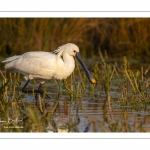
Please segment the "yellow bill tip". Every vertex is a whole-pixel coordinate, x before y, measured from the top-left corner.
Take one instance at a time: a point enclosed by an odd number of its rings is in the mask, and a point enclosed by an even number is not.
[[[96,82],[96,80],[95,79],[91,79],[91,81],[94,85]]]

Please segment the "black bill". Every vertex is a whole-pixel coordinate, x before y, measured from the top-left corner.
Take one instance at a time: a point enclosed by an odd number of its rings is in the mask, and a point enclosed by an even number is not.
[[[85,72],[87,77],[92,84],[95,84],[96,82],[96,81],[92,75],[86,67],[81,58],[80,54],[77,52],[76,55],[76,57],[79,62],[83,68]]]

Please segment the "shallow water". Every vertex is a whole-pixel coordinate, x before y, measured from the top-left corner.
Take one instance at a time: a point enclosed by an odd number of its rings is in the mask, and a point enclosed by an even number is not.
[[[112,113],[114,121],[113,125],[111,119],[107,101],[105,91],[101,91],[101,85],[99,91],[95,91],[93,96],[88,90],[81,97],[77,98],[71,99],[66,90],[60,89],[59,105],[58,106],[55,113],[53,115],[49,120],[49,123],[45,127],[44,132],[121,132],[150,132],[150,116],[149,118],[150,113],[149,111],[150,105],[148,104],[146,110],[136,110],[132,108],[131,104],[122,105],[121,98],[121,93],[119,93],[119,89],[116,85],[111,87],[111,93],[110,91],[112,101],[111,103]],[[53,91],[50,87],[52,86],[47,83],[45,86],[48,91],[48,95],[52,98],[46,101],[49,106],[47,106],[47,110],[49,113],[52,111],[55,100],[56,94],[58,91],[56,87],[52,83]],[[34,100],[33,96],[26,96],[22,99],[27,102],[28,101],[32,102]],[[129,98],[136,95],[129,93],[128,99]],[[64,106],[67,108],[67,113],[64,107]],[[68,104],[65,106],[64,101]]]
[[[76,81],[73,85],[73,95],[71,95],[62,82],[58,82],[57,85],[52,81],[48,81],[44,84],[43,89],[47,91],[47,93],[50,97],[50,99],[44,99],[44,100],[40,98],[38,103],[36,106],[34,95],[32,94],[23,94],[22,98],[18,102],[27,106],[31,108],[31,110],[34,108],[38,108],[36,113],[39,113],[39,104],[46,102],[45,110],[50,115],[54,107],[56,102],[59,101],[55,111],[48,119],[48,121],[43,121],[41,115],[34,116],[36,119],[34,121],[28,120],[29,121],[23,120],[20,122],[15,123],[15,127],[14,128],[14,124],[8,123],[5,115],[5,118],[1,112],[0,117],[1,132],[18,132],[18,130],[13,129],[19,127],[19,132],[66,132],[150,132],[150,102],[149,104],[150,90],[147,88],[147,99],[143,100],[139,98],[139,94],[133,94],[133,90],[130,90],[131,86],[129,84],[126,88],[122,88],[127,84],[124,78],[118,78],[114,77],[111,82],[110,90],[111,102],[110,100],[111,108],[111,112],[108,104],[106,92],[104,87],[99,80],[97,84],[94,88],[90,83],[86,82],[84,90],[81,85],[81,81]],[[13,107],[9,111],[9,118],[13,120],[16,112],[13,109],[14,106],[10,105]],[[22,95],[21,88],[25,83],[21,76],[21,84],[19,88],[19,94]],[[27,88],[37,88],[38,84],[32,82]],[[34,126],[30,127],[29,124],[35,124],[35,122],[38,124],[40,129],[36,130]],[[23,114],[18,115],[18,111],[16,121],[23,118]],[[3,130],[4,127],[10,127],[8,130]],[[25,110],[21,107],[16,109],[22,109],[21,111]],[[15,92],[14,94],[13,101],[15,101]],[[127,87],[128,91],[124,91]],[[59,97],[56,96],[59,92]],[[78,79],[78,76],[75,77]],[[32,116],[33,112],[31,111]],[[7,122],[7,126],[5,124]]]

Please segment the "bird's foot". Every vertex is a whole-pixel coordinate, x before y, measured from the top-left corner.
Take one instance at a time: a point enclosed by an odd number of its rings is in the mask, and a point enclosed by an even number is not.
[[[50,99],[50,97],[45,93],[44,92],[44,91],[40,89],[41,90],[37,90],[39,91],[35,94],[35,98],[37,101],[38,98],[39,93],[42,98]]]

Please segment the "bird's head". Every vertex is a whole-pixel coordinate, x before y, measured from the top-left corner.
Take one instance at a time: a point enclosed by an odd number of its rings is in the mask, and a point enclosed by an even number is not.
[[[59,47],[58,48],[57,50],[53,51],[54,53],[62,55],[65,54],[69,54],[70,56],[74,56],[75,57],[77,52],[78,53],[79,53],[79,49],[78,46],[72,43],[68,43],[66,44],[65,44]]]
[[[94,84],[96,83],[96,81],[92,75],[89,71],[86,66],[82,60],[82,59],[79,53],[79,49],[78,46],[74,45],[76,44],[69,43],[67,44],[66,45],[68,50],[68,54],[77,58],[78,62],[80,63],[84,70],[86,74],[86,75],[91,83]]]
[[[60,46],[56,51],[55,49],[54,53],[58,53],[58,55],[61,55],[59,56],[66,54],[66,53],[70,55],[71,56],[72,56],[76,57],[78,61],[81,65],[85,72],[87,77],[92,84],[95,84],[96,82],[95,78],[94,78],[87,68],[83,61],[82,61],[81,57],[79,53],[79,49],[77,45],[71,43],[67,43],[67,44]]]
[[[79,54],[79,49],[77,45],[70,43],[69,43],[65,45],[68,53],[70,56],[74,56],[75,57],[78,52]]]

